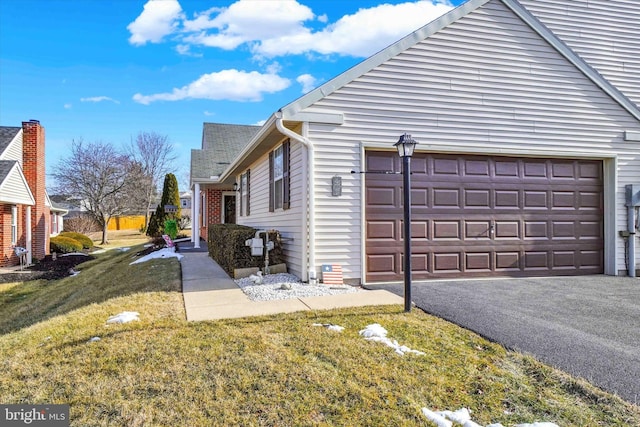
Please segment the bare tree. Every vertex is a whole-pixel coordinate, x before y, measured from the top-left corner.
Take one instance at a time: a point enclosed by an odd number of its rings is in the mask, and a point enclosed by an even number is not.
[[[70,157],[61,159],[57,165],[52,175],[56,182],[57,192],[68,194],[79,199],[84,207],[100,226],[102,230],[102,244],[108,243],[108,224],[110,219],[115,216],[127,214],[135,210],[136,197],[133,185],[139,177],[141,167],[127,155],[120,152],[111,145],[101,142],[85,143],[81,140],[72,144]]]
[[[127,150],[129,156],[137,162],[141,168],[142,175],[147,177],[144,182],[141,182],[141,189],[145,195],[144,205],[145,207],[145,224],[148,224],[149,218],[149,211],[152,207],[153,200],[157,194],[160,181],[169,172],[173,162],[178,158],[174,153],[174,148],[166,136],[160,135],[154,132],[139,132],[135,140],[132,140]]]

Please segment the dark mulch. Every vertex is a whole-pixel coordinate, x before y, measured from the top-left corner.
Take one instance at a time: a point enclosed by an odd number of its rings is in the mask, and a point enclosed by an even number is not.
[[[92,255],[77,255],[59,256],[54,260],[52,256],[48,255],[43,259],[38,261],[33,265],[26,268],[21,272],[2,274],[0,276],[0,283],[8,283],[13,282],[34,280],[39,279],[54,280],[63,278],[70,275],[72,269],[84,262],[94,259]]]

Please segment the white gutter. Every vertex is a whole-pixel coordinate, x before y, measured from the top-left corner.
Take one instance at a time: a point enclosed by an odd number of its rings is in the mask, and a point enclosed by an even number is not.
[[[300,135],[285,127],[283,121],[281,111],[275,114],[276,119],[275,124],[279,132],[288,137],[303,144],[307,148],[308,168],[307,178],[308,186],[306,195],[308,212],[307,214],[308,224],[305,221],[304,214],[302,217],[302,228],[303,236],[307,235],[304,231],[308,228],[308,239],[307,243],[308,249],[308,256],[307,263],[308,271],[302,273],[310,276],[307,278],[303,277],[303,280],[317,277],[315,262],[315,221],[314,174],[314,153],[313,144],[304,136]]]

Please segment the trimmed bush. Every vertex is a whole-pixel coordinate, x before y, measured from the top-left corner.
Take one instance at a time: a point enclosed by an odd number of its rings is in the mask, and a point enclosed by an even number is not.
[[[93,247],[93,241],[87,236],[81,233],[64,231],[59,234],[59,236],[68,237],[73,239],[76,240],[81,243],[83,248],[85,249],[89,249]]]
[[[58,236],[50,238],[50,251],[58,253],[69,253],[78,252],[83,249],[83,245],[78,241],[72,238],[63,236]]]
[[[210,224],[208,227],[208,247],[210,256],[233,278],[234,269],[254,267],[263,268],[265,260],[264,256],[257,257],[251,256],[251,248],[244,245],[245,241],[255,237],[256,229],[251,227],[235,224]],[[274,249],[269,252],[269,265],[284,263],[284,256],[280,233],[276,230],[269,230],[269,240],[274,242]],[[265,235],[260,235],[263,239]]]
[[[172,240],[175,240],[178,233],[178,229],[177,222],[176,220],[166,220],[164,223],[164,233],[170,236]]]

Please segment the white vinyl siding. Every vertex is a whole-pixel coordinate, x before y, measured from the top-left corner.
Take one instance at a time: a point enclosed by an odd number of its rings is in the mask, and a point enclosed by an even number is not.
[[[15,165],[3,182],[0,193],[0,202],[27,205],[34,205],[34,200],[24,177],[21,173],[20,169],[16,163]]]
[[[306,148],[297,141],[291,141],[290,150],[291,163],[290,176],[290,209],[284,210],[280,208],[273,212],[269,212],[269,157],[267,153],[250,166],[251,174],[251,215],[247,217],[238,217],[238,223],[260,229],[274,229],[280,231],[283,238],[283,247],[289,272],[299,277],[303,277],[303,272],[306,268],[305,264],[307,249],[303,248],[302,217],[306,217],[306,204],[303,204],[303,186],[307,185],[306,177],[302,174],[306,171]]]
[[[578,54],[633,101],[636,105],[640,105],[640,5],[638,0],[521,0],[520,2]]]
[[[23,133],[22,129],[17,129],[16,135],[6,148],[4,152],[0,154],[0,160],[16,160],[22,167],[23,161]]]
[[[517,156],[555,155],[559,157],[584,156],[601,159],[617,156],[616,211],[616,230],[624,228],[626,214],[623,197],[625,183],[640,183],[640,142],[623,141],[624,131],[640,131],[640,123],[570,63],[498,0],[493,0],[449,26],[321,99],[303,111],[344,113],[344,124],[339,126],[310,123],[308,137],[315,146],[316,169],[314,195],[316,206],[316,264],[339,263],[345,266],[344,278],[359,278],[361,274],[361,208],[364,204],[361,183],[363,176],[349,171],[361,168],[361,144],[391,148],[401,134],[408,131],[419,143],[417,151],[462,152]],[[617,270],[624,270],[624,240],[615,236]],[[343,196],[331,197],[331,176],[343,176]]]

